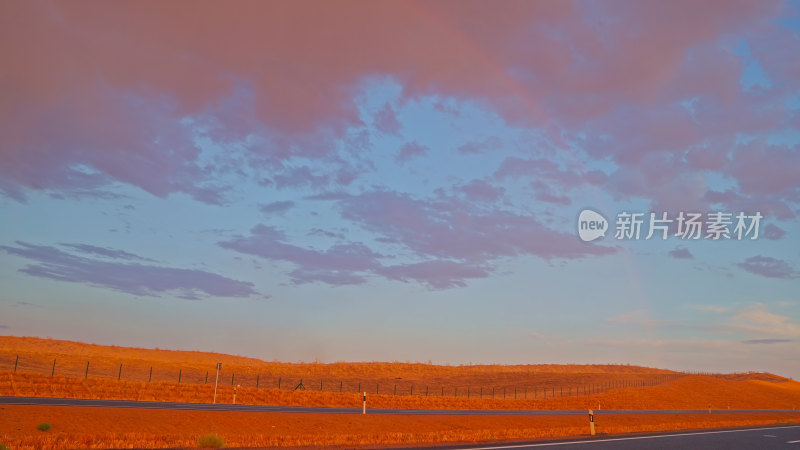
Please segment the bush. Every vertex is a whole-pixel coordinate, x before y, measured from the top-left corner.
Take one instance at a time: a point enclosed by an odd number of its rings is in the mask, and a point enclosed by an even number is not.
[[[45,422],[38,424],[36,428],[39,430],[44,432],[49,430],[51,429],[51,425],[49,423]]]
[[[198,441],[198,447],[203,448],[222,448],[224,445],[224,440],[220,437],[214,434],[209,434],[200,437]]]
[[[1,443],[0,444],[0,450],[10,450],[5,444]]]

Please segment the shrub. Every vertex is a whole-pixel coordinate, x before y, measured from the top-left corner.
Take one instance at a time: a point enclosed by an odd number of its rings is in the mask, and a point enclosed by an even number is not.
[[[0,444],[0,450],[10,450],[5,444],[1,443]]]
[[[44,432],[49,430],[51,429],[51,425],[49,423],[45,422],[38,424],[36,428],[39,430]]]
[[[203,448],[222,448],[224,445],[224,441],[221,437],[214,434],[207,434],[209,435],[204,435],[199,438],[198,443],[198,447]]]

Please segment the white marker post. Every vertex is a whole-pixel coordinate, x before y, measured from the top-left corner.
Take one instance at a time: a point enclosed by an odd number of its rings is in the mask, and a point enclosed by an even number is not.
[[[236,402],[236,396],[238,388],[242,386],[238,385],[234,387],[233,399],[233,403],[235,406]]]
[[[216,366],[217,371],[216,376],[214,393],[213,404],[217,403],[216,402],[217,393],[217,389],[219,377],[219,373],[221,369],[221,363],[217,363],[217,368]]]
[[[363,405],[362,414],[366,415],[366,392],[364,392],[363,395]]]
[[[592,410],[590,408],[589,412],[590,432],[591,436],[593,436],[595,435],[595,431],[594,414]]]

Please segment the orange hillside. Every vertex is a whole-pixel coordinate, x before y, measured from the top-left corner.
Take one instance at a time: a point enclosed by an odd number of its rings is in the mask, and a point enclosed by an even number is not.
[[[447,366],[419,363],[281,363],[225,354],[94,345],[61,340],[0,336],[0,370],[13,370],[16,362],[18,371],[82,378],[88,373],[89,378],[100,377],[133,381],[165,381],[198,384],[205,384],[207,379],[213,383],[216,363],[221,362],[223,367],[220,377],[225,383],[253,387],[294,389],[302,380],[305,388],[319,390],[320,381],[325,392],[356,392],[363,391],[393,393],[396,385],[398,394],[411,394],[412,387],[418,395],[427,386],[429,391],[461,396],[482,389],[487,396],[493,387],[497,398],[505,387],[507,396],[516,388],[520,391],[527,388],[533,397],[533,388],[541,395],[548,388],[548,395],[559,395],[562,389],[604,390],[614,386],[655,383],[677,374],[672,371],[625,365],[472,365]]]
[[[370,393],[370,408],[488,409],[627,409],[707,409],[791,409],[800,408],[800,383],[768,374],[725,376],[685,375],[663,370],[615,365],[440,366],[427,364],[390,363],[347,363],[321,364],[264,362],[256,359],[209,353],[121,348],[33,338],[0,337],[0,395],[200,402],[211,402],[213,394],[214,361],[222,361],[225,371],[219,390],[219,403],[232,402],[233,384],[242,386],[237,392],[237,403],[285,405],[359,407],[361,397],[354,393],[359,387]],[[150,366],[156,374],[168,374],[164,378],[147,381]],[[211,381],[206,385],[204,368],[209,366]],[[301,377],[306,390],[293,390]],[[281,389],[277,389],[277,379],[283,380]],[[88,378],[85,369],[90,361]],[[56,358],[55,372],[51,367]]]

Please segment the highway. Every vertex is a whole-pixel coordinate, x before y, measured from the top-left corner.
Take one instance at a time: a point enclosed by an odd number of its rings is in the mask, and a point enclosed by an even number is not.
[[[437,450],[501,450],[545,448],[572,449],[772,449],[800,449],[800,425],[709,430],[701,431],[607,436],[599,435],[592,438],[561,440],[538,441],[527,443],[499,444],[485,444],[472,446],[444,447],[438,446]],[[72,399],[37,397],[10,397],[0,396],[0,405],[24,405],[128,408],[181,410],[304,413],[361,414],[361,408],[342,408],[221,404],[110,400]],[[454,415],[587,415],[587,410],[425,410],[403,409],[368,409],[367,414]],[[595,411],[595,415],[630,414],[674,414],[709,413],[709,410],[606,410]],[[727,410],[711,410],[711,414],[728,413],[793,413],[797,410]]]
[[[437,450],[505,450],[534,449],[545,448],[577,450],[630,450],[637,449],[660,450],[721,450],[756,449],[760,450],[783,449],[800,449],[800,425],[699,431],[615,436],[597,436],[593,438],[530,442],[530,443],[496,444],[453,447],[437,447]]]
[[[161,402],[147,401],[75,399],[38,397],[16,397],[0,396],[0,404],[13,405],[64,406],[99,407],[155,409],[213,411],[240,411],[263,412],[303,413],[362,414],[362,408],[347,408],[257,405]],[[587,415],[587,410],[459,410],[391,409],[370,409],[367,402],[367,414],[423,415]],[[627,414],[674,414],[709,413],[709,410],[601,410],[594,413],[598,415]],[[794,410],[717,410],[712,409],[711,414],[724,413],[786,413],[799,412]]]

